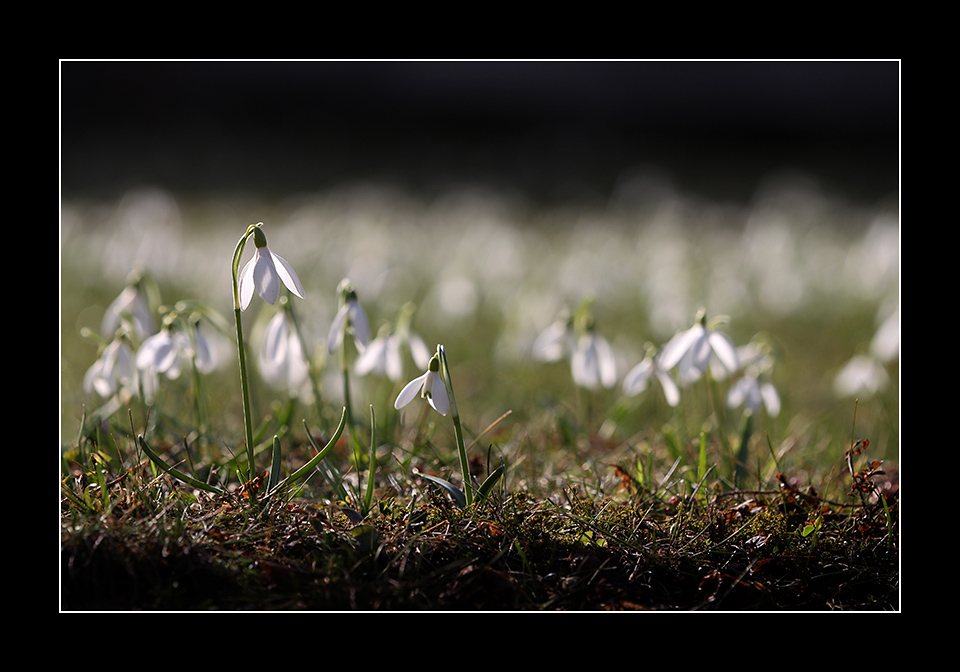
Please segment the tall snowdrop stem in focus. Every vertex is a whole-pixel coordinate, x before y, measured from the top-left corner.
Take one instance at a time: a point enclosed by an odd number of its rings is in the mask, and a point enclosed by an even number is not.
[[[255,464],[249,387],[241,315],[242,310],[240,300],[238,271],[240,261],[247,238],[255,231],[260,229],[255,225],[251,225],[240,239],[235,251],[232,266],[232,275],[236,332],[240,373],[242,402],[244,417],[245,439],[248,464],[248,480],[252,480],[255,476]]]
[[[438,345],[437,351],[441,364],[441,373],[446,385],[446,390],[449,402],[449,406],[454,426],[460,462],[466,506],[470,506],[473,501],[473,489],[469,467],[458,410],[456,403],[450,372],[445,349],[443,345]]]
[[[249,226],[239,240],[232,261],[232,277],[234,305],[244,418],[246,449],[248,460],[248,479],[252,480],[256,475],[249,387],[245,348],[242,330],[241,313],[249,304],[255,291],[269,303],[274,304],[279,297],[280,281],[300,298],[304,298],[304,291],[298,276],[287,261],[270,251],[260,223]],[[254,256],[240,272],[239,267],[245,244],[252,234],[257,247]]]

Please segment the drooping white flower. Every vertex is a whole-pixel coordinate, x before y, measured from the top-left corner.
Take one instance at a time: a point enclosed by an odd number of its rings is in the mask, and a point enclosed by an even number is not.
[[[395,382],[399,380],[402,374],[402,360],[400,352],[400,339],[397,334],[389,333],[378,337],[372,340],[358,358],[355,364],[355,372],[361,376],[373,372],[379,375],[384,375]]]
[[[328,351],[332,354],[339,348],[347,331],[352,331],[358,351],[362,353],[370,341],[370,328],[366,313],[359,303],[356,292],[347,279],[340,282],[339,291],[342,299],[342,303],[332,322],[328,337]]]
[[[748,373],[734,383],[728,393],[727,404],[732,408],[743,406],[755,412],[763,405],[770,417],[776,417],[780,411],[780,399],[775,387],[768,381],[763,380],[752,372]]]
[[[291,328],[290,318],[285,310],[279,310],[269,321],[264,331],[258,354],[258,368],[264,380],[273,388],[286,391],[292,396],[298,396],[307,391],[307,384],[309,380],[309,365],[303,349],[303,345],[295,329]]]
[[[730,372],[736,371],[738,367],[737,351],[732,341],[726,334],[708,328],[705,317],[701,315],[697,322],[689,329],[679,332],[665,345],[661,354],[660,363],[665,370],[669,370],[677,366],[682,382],[691,382],[707,371],[714,356]]]
[[[446,388],[439,371],[440,367],[439,355],[434,355],[430,362],[426,372],[406,384],[399,394],[395,402],[395,408],[398,410],[406,406],[419,394],[422,398],[426,398],[431,407],[441,414],[445,416],[449,410],[449,400]]]
[[[623,389],[625,393],[632,396],[642,393],[647,387],[651,379],[655,378],[659,381],[667,402],[672,407],[678,406],[680,399],[680,395],[678,387],[667,371],[661,366],[659,356],[649,351],[644,359],[627,373],[622,384]]]
[[[571,317],[564,312],[560,317],[537,335],[532,347],[532,354],[535,359],[549,362],[558,361],[574,351],[574,340]]]
[[[890,382],[889,376],[880,361],[869,355],[858,354],[852,357],[837,374],[834,380],[834,393],[840,397],[847,397],[864,394],[875,394],[886,389]]]
[[[577,385],[589,389],[595,389],[599,387],[612,388],[616,381],[616,365],[613,351],[606,339],[591,330],[581,336],[571,358],[571,370],[574,381]]]
[[[98,358],[85,374],[83,381],[83,388],[88,394],[94,391],[103,398],[108,398],[119,392],[127,392],[131,396],[136,395],[138,384],[138,377],[133,349],[125,338],[118,338],[109,343]]]
[[[154,321],[146,295],[137,284],[130,284],[124,288],[118,296],[110,303],[105,312],[101,324],[101,335],[111,339],[123,320],[130,320],[137,337],[141,339],[146,337],[154,331]]]
[[[188,338],[182,331],[164,327],[161,331],[145,339],[138,350],[136,360],[137,368],[142,372],[152,371],[159,374],[163,374],[172,379],[178,378],[185,360],[190,354],[192,350]]]
[[[253,258],[245,265],[239,277],[240,310],[245,310],[250,304],[254,291],[270,304],[275,304],[279,297],[281,281],[293,294],[304,299],[304,289],[296,272],[286,260],[271,251],[266,243],[266,239],[259,225],[254,228],[254,237],[256,248]]]

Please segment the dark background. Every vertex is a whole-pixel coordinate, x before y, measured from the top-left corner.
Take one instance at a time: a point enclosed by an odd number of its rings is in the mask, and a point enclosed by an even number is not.
[[[60,171],[62,197],[116,198],[130,188],[148,183],[184,196],[247,195],[269,198],[319,191],[357,179],[383,180],[428,198],[454,183],[477,183],[546,203],[607,198],[626,173],[651,166],[663,171],[683,189],[711,198],[747,200],[765,174],[791,168],[814,176],[827,189],[866,203],[898,194],[900,62],[60,62]]]

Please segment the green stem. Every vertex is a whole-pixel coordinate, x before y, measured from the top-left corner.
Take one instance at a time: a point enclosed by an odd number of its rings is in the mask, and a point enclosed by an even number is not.
[[[255,462],[253,440],[253,433],[247,370],[241,316],[242,311],[240,302],[238,272],[240,260],[246,240],[256,228],[256,225],[250,225],[240,239],[235,250],[232,266],[232,277],[236,326],[244,418],[246,449],[248,460],[248,479],[252,481],[255,476]]]
[[[441,358],[443,374],[446,384],[446,388],[455,431],[463,482],[466,505],[470,506],[473,501],[473,490],[461,425],[445,350],[442,345],[438,345],[438,352]]]

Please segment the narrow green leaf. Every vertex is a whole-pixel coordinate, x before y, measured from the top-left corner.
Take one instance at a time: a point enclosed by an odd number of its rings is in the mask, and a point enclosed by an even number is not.
[[[478,497],[484,500],[502,476],[504,471],[504,466],[501,465],[487,477],[478,490]]]
[[[273,441],[273,451],[271,468],[268,483],[268,492],[272,492],[278,483],[281,463],[281,449],[279,437],[275,435]]]
[[[460,508],[464,508],[466,505],[466,498],[464,493],[451,483],[443,479],[420,472],[416,472],[419,476],[442,487],[450,493]]]
[[[198,489],[217,494],[223,494],[223,491],[217,488],[192,477],[169,465],[147,445],[142,435],[138,435],[138,443],[142,449],[156,466],[172,476]]]
[[[344,407],[339,425],[337,429],[325,447],[320,450],[309,431],[306,431],[311,442],[318,451],[317,455],[290,476],[277,484],[276,488],[294,484],[301,480],[311,473],[314,468],[324,459],[339,439],[344,429],[346,420],[346,408]],[[272,489],[268,494],[273,494]]]

